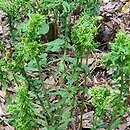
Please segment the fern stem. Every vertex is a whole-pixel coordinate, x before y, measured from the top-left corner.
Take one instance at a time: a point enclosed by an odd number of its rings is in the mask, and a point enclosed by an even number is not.
[[[47,94],[46,87],[45,89],[44,82],[42,76],[42,74],[40,66],[39,61],[37,57],[35,57],[36,62],[39,74],[39,77],[44,91],[45,97],[45,98],[47,101],[49,108],[51,108],[51,106],[48,95]]]
[[[84,105],[85,91],[84,91],[86,88],[87,79],[86,81],[87,75],[87,73],[85,71],[84,79],[83,92],[81,96],[82,103],[81,104],[81,111],[80,124],[80,130],[82,130],[83,116],[83,111]],[[88,57],[89,53],[86,53],[86,65],[88,65]],[[82,59],[81,62],[82,64]]]
[[[124,81],[123,74],[121,74],[121,83],[120,94],[120,98],[122,98],[123,90],[124,85]]]
[[[81,95],[81,104],[80,109],[81,113],[80,118],[80,130],[82,130],[82,125],[83,113],[84,100],[83,97],[84,99],[84,91]],[[80,67],[82,67],[82,58],[81,56]]]
[[[14,73],[13,76],[14,80],[18,87],[20,86],[20,84],[17,79]]]

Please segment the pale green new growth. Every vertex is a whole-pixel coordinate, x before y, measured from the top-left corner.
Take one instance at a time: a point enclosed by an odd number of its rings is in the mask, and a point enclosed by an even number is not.
[[[8,110],[6,110],[12,114],[12,121],[11,121],[15,127],[16,129],[17,130],[33,130],[36,126],[35,118],[35,114],[34,105],[32,101],[28,96],[28,87],[26,86],[21,86],[18,88],[18,92],[16,97],[15,102],[14,104],[8,106]]]

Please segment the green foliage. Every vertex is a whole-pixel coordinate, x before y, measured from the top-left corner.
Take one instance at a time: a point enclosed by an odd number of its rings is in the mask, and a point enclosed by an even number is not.
[[[94,121],[94,125],[93,129],[95,130],[96,129],[104,126],[107,130],[109,130],[117,128],[118,126],[122,121],[121,119],[124,114],[129,111],[127,104],[128,102],[129,89],[128,88],[129,85],[128,78],[130,66],[129,67],[130,55],[130,44],[129,40],[130,36],[126,31],[122,30],[120,30],[117,35],[115,41],[116,42],[112,44],[112,49],[110,53],[106,54],[103,58],[103,62],[106,66],[108,68],[113,68],[115,71],[113,75],[116,80],[117,87],[119,91],[118,93],[116,92],[110,92],[108,89],[104,88],[95,88],[95,87],[90,90],[90,92],[92,95],[92,102],[95,107],[96,107],[96,111]],[[105,115],[108,114],[110,116],[108,125],[104,125],[103,122],[105,122]]]
[[[26,130],[24,129],[28,130],[36,128],[35,114],[34,105],[32,101],[29,97],[28,92],[28,87],[26,86],[20,86],[18,90],[17,97],[16,95],[15,103],[9,106],[8,107],[8,113],[9,111],[12,115],[11,121],[17,130]]]
[[[40,39],[41,33],[47,33],[48,30],[44,31],[43,30],[44,26],[48,26],[45,22],[45,18],[44,16],[39,14],[40,13],[35,13],[37,14],[30,14],[30,18],[29,19],[25,24],[21,24],[19,27],[20,32],[21,31],[24,31],[24,34],[20,34],[22,35],[21,40],[22,40],[20,44],[19,42],[19,46],[16,46],[17,48],[16,52],[18,53],[17,58],[18,59],[27,61],[32,59],[36,57],[37,57],[40,52],[40,48],[43,46],[40,44]]]
[[[7,88],[7,81],[8,83],[7,77],[8,73],[7,73],[6,69],[5,65],[6,67],[6,59],[5,58],[1,60],[0,61],[0,80],[2,83],[2,89],[5,91]]]
[[[46,50],[46,51],[57,52],[58,53],[63,46],[63,45],[65,42],[65,40],[60,38],[57,39],[52,41],[48,43],[46,44],[48,44]]]
[[[9,52],[6,52],[4,49],[4,47],[3,42],[0,42],[0,48],[3,54],[3,58],[0,59],[0,82],[2,82],[2,90],[6,91],[8,87],[8,82],[9,84],[12,79],[9,73],[10,73],[10,69],[11,69],[13,65],[12,61],[11,63],[7,61],[10,59],[8,58]],[[11,78],[8,78],[9,77]]]
[[[17,17],[17,13],[18,15],[17,11],[19,11],[16,9],[18,9],[16,5],[16,0],[11,1],[13,0],[0,0],[0,8],[2,8],[7,14],[11,16],[13,14],[15,15],[12,17]]]
[[[26,32],[28,36],[29,34],[29,37],[34,36],[40,36],[38,35],[44,33],[45,35],[45,32],[44,32],[46,29],[44,31],[43,28],[46,28],[47,24],[45,22],[45,17],[42,15],[38,13],[34,14],[30,14],[28,23],[27,24],[27,32]],[[48,28],[46,32],[47,33],[49,29]]]
[[[98,22],[101,18],[102,17],[94,16],[84,15],[84,16],[80,18],[79,22],[73,27],[72,37],[73,41],[76,45],[78,50],[79,49],[81,49],[79,48],[89,51],[93,50],[96,46],[96,43],[94,41],[94,37],[96,36],[98,28],[96,24],[97,24],[97,20]]]
[[[113,43],[112,47],[112,51],[108,54],[103,57],[103,61],[105,65],[109,68],[111,67],[115,69],[114,76],[114,77],[118,79],[120,76],[120,78],[121,79],[117,80],[120,84],[120,95],[123,96],[121,95],[125,92],[127,92],[126,96],[127,94],[127,97],[129,92],[128,88],[129,84],[127,80],[128,80],[128,76],[130,73],[129,69],[130,67],[130,50],[129,52],[130,46],[130,40],[129,42],[130,35],[126,32],[124,30],[120,30],[117,35],[116,40],[115,38],[115,43]]]
[[[16,60],[17,64],[21,62],[23,67],[24,65],[25,72],[33,71],[37,71],[39,73],[40,81],[41,82],[38,81],[37,83],[34,81],[37,87],[34,87],[36,86],[32,84],[32,88],[34,92],[35,95],[36,93],[36,98],[40,101],[40,105],[41,105],[43,110],[40,112],[43,113],[45,116],[45,120],[44,122],[41,118],[41,116],[38,116],[37,122],[44,127],[50,130],[53,128],[54,129],[62,129],[67,128],[69,122],[73,120],[72,119],[70,116],[71,110],[70,112],[71,108],[69,105],[71,99],[70,97],[67,101],[67,97],[69,97],[67,92],[66,89],[64,89],[57,95],[61,97],[61,99],[58,103],[52,104],[50,103],[48,95],[51,95],[51,93],[48,93],[46,90],[45,84],[42,77],[42,69],[41,67],[46,65],[46,59],[47,54],[42,52],[49,51],[55,52],[53,51],[59,51],[54,48],[61,48],[57,45],[63,44],[64,42],[64,40],[58,39],[45,45],[46,48],[47,46],[46,51],[40,42],[41,30],[44,32],[43,27],[43,25],[47,25],[43,16],[38,13],[34,14],[31,14],[28,21],[18,27],[21,33],[21,41],[16,47]],[[63,92],[66,92],[66,99],[64,95],[64,97],[62,97]],[[53,111],[56,111],[56,113],[53,117],[52,115]],[[64,106],[66,103],[68,106],[66,109]],[[46,105],[48,105],[49,109],[45,109]],[[32,83],[33,82],[29,79],[28,83]],[[66,112],[67,116],[64,115]],[[25,66],[24,64],[26,63],[27,65]],[[48,125],[51,123],[51,126]],[[38,110],[37,113],[39,113]],[[44,95],[45,97],[42,96]],[[36,90],[37,88],[37,92]],[[47,121],[46,119],[47,117]]]
[[[99,10],[101,0],[88,0],[87,5],[85,9],[85,10],[88,14],[92,16],[95,15],[96,15],[96,14]]]
[[[92,96],[92,105],[96,106],[95,107],[95,113],[94,118],[93,125],[92,129],[95,130],[98,128],[100,128],[103,124],[103,120],[105,119],[105,115],[107,111],[107,108],[112,99],[111,97],[110,99],[110,91],[105,87],[94,87],[90,89],[89,88],[89,92]]]
[[[97,44],[96,43],[94,40],[94,39],[96,35],[98,30],[97,23],[101,18],[99,17],[84,14],[79,20],[77,24],[73,26],[72,36],[72,40],[74,44],[76,52],[76,66],[74,66],[71,68],[75,67],[73,74],[73,76],[76,75],[75,73],[77,73],[76,79],[77,84],[78,82],[78,77],[81,71],[81,69],[84,73],[84,83],[82,87],[81,86],[82,93],[81,100],[82,100],[80,108],[81,113],[80,124],[80,130],[82,130],[82,119],[84,104],[84,100],[86,93],[88,96],[88,89],[86,85],[87,82],[86,79],[89,74],[88,61],[90,51],[94,50],[95,49]],[[82,63],[82,60],[85,55],[86,64]]]
[[[130,33],[129,35],[126,31],[123,30],[120,30],[117,35],[115,41],[116,42],[112,44],[112,51],[108,54],[103,57],[103,61],[106,66],[109,67],[115,68],[119,70],[119,72],[126,74],[128,74],[129,73],[130,63],[129,64],[130,60],[130,39],[129,41],[130,37]]]
[[[27,7],[29,7],[29,2],[30,4],[29,0],[0,0],[0,8],[2,8],[7,14],[11,16],[12,15],[14,14],[13,18],[14,17],[15,18],[19,18],[17,17],[21,15],[19,12],[19,10],[20,6],[23,12],[23,9],[25,11],[26,10],[27,12]]]
[[[95,108],[95,111],[93,125],[92,130],[95,130],[99,128],[107,128],[105,129],[110,130],[118,127],[118,125],[122,122],[121,120],[121,116],[122,116],[127,112],[129,111],[127,107],[125,105],[125,99],[124,97],[120,98],[120,94],[117,93],[113,91],[114,92],[110,92],[107,87],[94,87],[90,89],[89,88],[89,92],[92,96],[92,104]],[[109,120],[110,123],[108,124],[103,123],[107,120]],[[109,113],[110,118],[106,118]]]

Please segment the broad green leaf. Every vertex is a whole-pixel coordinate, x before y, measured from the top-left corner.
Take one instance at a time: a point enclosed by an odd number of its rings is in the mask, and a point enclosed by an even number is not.
[[[58,123],[67,123],[74,120],[74,118],[71,118],[67,119],[63,119]]]
[[[57,126],[58,125],[53,125],[49,126],[49,129],[47,130],[55,130]]]
[[[39,62],[40,64],[41,65],[46,65],[47,63],[47,53],[43,53],[39,56],[40,60]]]
[[[45,127],[47,127],[47,124],[44,120],[40,119],[36,119],[36,122],[41,125]]]
[[[63,39],[58,38],[58,39],[55,40],[48,43],[48,48],[47,46],[46,51],[57,52],[59,52],[59,50],[65,42]]]
[[[32,60],[25,66],[24,67],[25,71],[38,71],[36,63],[34,60]]]
[[[40,34],[47,34],[49,30],[49,25],[45,23],[43,23],[43,24],[39,31]]]
[[[62,115],[63,120],[65,118],[66,120],[69,115],[70,115],[71,111],[72,108],[68,108],[64,109],[64,111]],[[60,121],[62,122],[63,121],[64,123],[64,120]]]
[[[52,105],[52,107],[47,111],[50,112],[51,112],[56,109],[60,107],[65,103],[66,99],[67,98],[65,98],[61,99],[58,103]]]
[[[88,97],[89,94],[88,89],[89,88],[85,87],[84,92]]]
[[[112,130],[116,128],[117,128],[117,126],[121,123],[121,119],[119,117],[117,120],[113,122],[110,128]]]
[[[70,6],[68,2],[64,1],[63,0],[63,4],[64,12],[69,12],[70,10]]]
[[[68,118],[70,119],[63,119],[59,122],[62,123],[64,123],[58,127],[58,130],[66,130],[67,127],[69,122],[73,121],[75,119],[72,118]]]
[[[6,80],[3,79],[2,82],[2,91],[6,91],[8,86],[7,85]]]
[[[82,64],[82,68],[83,70],[86,74],[90,74],[90,71],[88,65],[84,64]]]
[[[59,71],[64,72],[65,68],[63,61],[62,60],[59,64]],[[63,74],[62,75],[63,77]]]

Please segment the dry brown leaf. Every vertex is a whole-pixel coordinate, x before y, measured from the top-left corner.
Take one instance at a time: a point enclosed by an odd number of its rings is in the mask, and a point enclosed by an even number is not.
[[[130,11],[130,0],[129,2],[125,2],[127,3],[122,7],[122,11],[120,12],[125,13],[129,13]]]
[[[6,45],[5,50],[7,50],[11,48],[11,44],[9,43],[7,44]]]
[[[1,25],[0,28],[0,34],[3,34],[3,29]]]
[[[90,65],[94,62],[94,58],[89,58],[88,61],[88,65]]]
[[[10,126],[5,126],[4,130],[14,130],[9,127]]]
[[[126,29],[127,27],[125,23],[120,23],[120,28],[122,29]]]
[[[111,0],[103,0],[104,3],[107,3]]]
[[[0,125],[0,130],[4,130],[4,129],[3,125]]]
[[[0,103],[0,116],[6,115],[5,114],[3,108],[2,110],[2,105]]]
[[[84,114],[83,115],[83,126],[82,124],[83,128],[91,128],[92,127],[92,123],[94,112],[95,111],[91,111],[89,112],[88,112]]]
[[[104,9],[107,10],[111,10],[115,8],[116,4],[115,2],[110,2],[104,6]]]
[[[125,124],[119,124],[118,127],[119,130],[125,130],[127,126],[127,123],[123,123]]]
[[[5,99],[6,97],[6,92],[5,91],[1,91],[0,89],[0,96]]]
[[[90,65],[94,62],[94,58],[89,58],[88,61],[88,65]],[[86,64],[86,58],[83,58],[82,61],[83,64]]]
[[[129,117],[125,120],[127,120],[127,126],[130,126],[130,117]]]
[[[17,88],[15,87],[13,88],[7,88],[8,92],[15,93],[17,92]]]
[[[105,23],[106,26],[112,29],[113,29],[113,25],[112,21],[109,21]]]
[[[55,83],[54,77],[52,75],[47,79],[46,78],[45,82],[51,85],[54,85]]]

